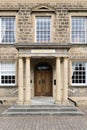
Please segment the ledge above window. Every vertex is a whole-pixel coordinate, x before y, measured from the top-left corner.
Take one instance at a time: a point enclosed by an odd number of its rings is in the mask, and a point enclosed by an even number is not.
[[[55,9],[53,7],[45,5],[39,5],[41,6],[37,6],[31,9],[31,13],[40,12],[38,13],[47,12],[51,12],[55,13]]]
[[[87,12],[87,8],[68,8],[68,12],[81,12],[79,11],[83,12]]]

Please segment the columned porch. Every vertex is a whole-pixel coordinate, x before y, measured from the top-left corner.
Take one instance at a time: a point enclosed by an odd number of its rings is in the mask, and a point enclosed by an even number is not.
[[[55,78],[53,75],[52,82],[52,87],[56,87],[55,88],[55,91],[54,88],[53,89],[53,93],[52,97],[55,105],[56,104],[67,104],[68,102],[67,97],[68,99],[68,57],[55,57],[55,58],[51,60],[55,62]],[[35,95],[32,95],[31,88],[31,83],[32,81],[34,85],[34,80],[31,80],[31,70],[32,66],[30,65],[31,63],[31,59],[33,58],[27,57],[19,57],[18,66],[19,66],[18,69],[18,90],[19,88],[18,95],[18,104],[23,104],[28,105],[32,104],[32,100]]]

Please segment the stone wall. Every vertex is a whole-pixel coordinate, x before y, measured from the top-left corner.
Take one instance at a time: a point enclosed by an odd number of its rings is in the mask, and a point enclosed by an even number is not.
[[[87,47],[85,46],[80,46],[82,47],[79,46],[77,47],[72,47],[69,51],[69,59],[72,60],[79,60],[86,61],[87,59]]]
[[[26,1],[20,0],[0,0],[0,14],[8,12],[16,12],[17,16],[16,22],[17,28],[17,43],[15,44],[35,44],[34,41],[35,43],[34,34],[35,36],[34,20],[32,10],[31,12],[32,8],[33,8],[37,6],[44,5],[48,7],[51,7],[55,9],[53,23],[53,30],[52,28],[53,34],[53,38],[52,43],[57,44],[69,44],[70,42],[70,15],[72,12],[76,12],[76,10],[80,10],[77,12],[81,12],[86,13],[87,7],[87,1],[85,0],[84,1],[84,2],[81,0],[65,0],[61,1],[57,0],[46,0],[44,3],[44,0],[24,0]],[[14,45],[9,46],[7,45],[0,45],[0,61],[7,60],[7,61],[12,60],[16,60],[17,62],[18,56],[18,51],[14,46]],[[76,60],[87,61],[87,47],[82,45],[80,46],[72,46],[70,50],[69,51],[69,60]],[[76,88],[71,86],[69,89],[69,96],[72,97],[87,97],[87,89],[82,86],[82,88]],[[5,96],[5,98],[9,97],[15,99],[13,98],[17,98],[17,93],[14,94],[14,90],[16,92],[15,88],[7,88],[1,87],[0,90],[0,97],[4,99]]]
[[[6,60],[10,61],[8,60],[17,60],[18,58],[18,51],[16,50],[17,49],[12,46],[6,46],[8,45],[4,46],[0,46],[0,61]]]
[[[16,102],[18,98],[18,88],[16,88],[9,86],[11,87],[0,87],[0,101],[3,101],[2,102],[2,104],[7,105],[5,104],[9,104],[9,105]],[[0,102],[0,103],[1,103],[1,102]]]
[[[6,2],[0,2],[0,10],[4,10],[5,8],[6,12],[9,10],[17,12],[18,16],[17,31],[18,39],[17,43],[24,43],[22,44],[29,43],[33,43],[35,41],[33,37],[35,31],[34,28],[34,22],[33,22],[34,20],[32,16],[32,12],[31,11],[33,7],[34,9],[34,7],[42,5],[49,6],[53,7],[55,10],[54,17],[53,30],[52,30],[54,34],[53,40],[52,42],[61,44],[64,43],[70,43],[70,12],[71,8],[73,11],[74,9],[79,10],[83,10],[85,12],[86,7],[87,9],[87,2],[82,2],[78,1],[72,2],[73,1],[69,2],[71,1],[67,2],[64,2],[64,1],[60,3],[61,2],[55,2],[51,0],[50,4],[49,1],[49,0],[45,2],[41,2],[40,4],[40,1],[36,2],[30,1],[26,3],[27,2],[22,2],[18,0],[18,3],[17,1],[13,3],[12,0],[10,3]]]

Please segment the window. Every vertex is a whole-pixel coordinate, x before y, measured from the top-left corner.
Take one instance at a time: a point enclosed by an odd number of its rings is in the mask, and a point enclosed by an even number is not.
[[[72,65],[73,74],[72,75],[72,84],[75,85],[87,85],[87,63],[85,62],[73,62]]]
[[[39,42],[50,42],[51,40],[51,17],[36,17],[36,41]]]
[[[16,29],[15,24],[15,17],[0,17],[0,43],[14,43],[15,41],[15,27]]]
[[[86,28],[87,23],[86,25],[87,19],[86,17],[72,17],[72,27],[71,31],[72,29],[71,35],[71,39],[72,37],[71,42],[74,43],[86,43],[87,41],[86,37],[87,33]]]
[[[15,63],[0,63],[0,85],[15,85]]]

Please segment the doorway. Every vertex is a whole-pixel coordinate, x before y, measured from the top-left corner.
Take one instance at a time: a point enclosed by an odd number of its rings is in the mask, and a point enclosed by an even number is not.
[[[52,91],[53,93],[52,86],[52,67],[47,63],[39,63],[35,68],[34,79],[35,83],[34,81],[34,88],[35,86],[34,90],[35,96],[52,96]]]

